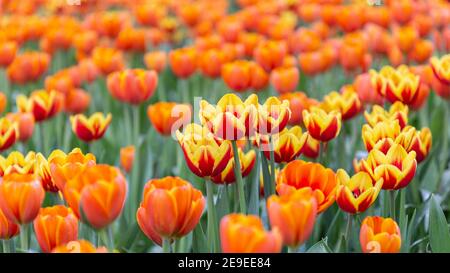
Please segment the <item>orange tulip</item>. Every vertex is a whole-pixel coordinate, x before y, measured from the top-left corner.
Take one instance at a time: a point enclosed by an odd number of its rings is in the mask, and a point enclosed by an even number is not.
[[[160,73],[166,68],[167,62],[167,56],[166,52],[162,51],[151,51],[153,52],[149,52],[144,55],[144,62],[148,70],[154,70],[158,73]]]
[[[103,137],[112,119],[112,115],[110,113],[105,117],[103,113],[98,112],[88,117],[82,114],[78,114],[73,116],[72,115],[70,119],[72,126],[72,130],[76,135],[80,139],[86,142],[89,142],[97,140]]]
[[[429,85],[425,84],[426,83],[421,83],[419,88],[418,95],[414,103],[412,105],[411,103],[411,108],[417,111],[418,110],[420,110],[425,104],[428,100],[428,97],[431,91]]]
[[[47,53],[37,52],[27,52],[20,55],[18,55],[8,67],[7,72],[8,78],[12,83],[21,84],[25,84],[25,83],[38,80],[47,70],[50,62],[50,57]]]
[[[0,114],[6,109],[7,103],[7,99],[6,95],[2,92],[0,90]]]
[[[411,0],[402,0],[398,1],[391,1],[390,5],[389,5],[391,13],[392,16],[394,20],[400,24],[405,24],[409,22],[412,18],[414,11],[414,5]]]
[[[381,189],[384,180],[381,177],[373,186],[372,178],[365,172],[359,172],[351,177],[343,169],[339,169],[336,174],[338,186],[336,192],[336,202],[341,209],[349,213],[360,213],[366,211],[375,201]]]
[[[271,73],[270,80],[272,85],[278,93],[282,94],[290,92],[296,90],[298,84],[300,79],[299,69],[295,67],[280,67],[275,69]]]
[[[74,35],[73,40],[73,45],[76,49],[76,50],[84,53],[85,54],[90,54],[95,47],[98,42],[98,36],[96,32],[88,30],[89,31],[84,31],[80,33]]]
[[[417,63],[423,63],[427,62],[432,55],[434,50],[434,48],[433,43],[427,40],[419,40],[419,41],[415,43],[415,44],[411,50],[408,55],[409,58]]]
[[[1,209],[0,210],[0,239],[3,240],[8,240],[19,234],[20,228],[19,230],[19,225],[11,221],[7,218],[5,216]]]
[[[63,191],[66,183],[75,177],[84,170],[87,166],[91,166],[96,164],[96,159],[94,155],[88,152],[85,156],[79,148],[74,148],[70,153],[66,154],[60,150],[54,150],[48,158],[50,169],[51,175],[56,185],[60,191]]]
[[[7,219],[18,224],[27,224],[34,220],[38,213],[45,196],[45,192],[41,185],[41,183],[35,175],[29,174],[12,173],[4,176],[0,183],[0,211],[1,209]]]
[[[130,146],[124,147],[120,149],[120,163],[125,172],[129,173],[131,170],[133,166],[133,163],[135,155],[135,146],[131,145]]]
[[[221,74],[221,69],[223,64],[227,61],[228,61],[228,57],[226,53],[221,50],[217,49],[210,49],[210,50],[200,53],[199,52],[199,57],[198,64],[201,71],[206,77],[215,78],[219,77]]]
[[[344,32],[352,32],[357,30],[361,28],[364,24],[366,19],[365,16],[365,11],[364,6],[360,5],[347,5],[340,8],[340,9],[337,17],[336,17],[338,25],[341,27]]]
[[[253,54],[254,50],[260,42],[264,40],[264,36],[260,35],[262,34],[247,32],[242,32],[241,34],[240,32],[238,39],[238,43],[244,46],[244,51],[246,56],[253,56]]]
[[[311,188],[304,188],[290,194],[281,196],[273,195],[267,199],[267,206],[268,214],[271,226],[280,230],[283,238],[283,243],[291,247],[295,248],[304,243],[308,239],[312,232],[316,218],[318,208],[316,199]]]
[[[0,67],[6,67],[10,65],[13,61],[16,55],[18,49],[17,44],[17,43],[10,41],[5,41],[7,42],[2,42],[0,46]]]
[[[247,90],[251,85],[251,66],[249,61],[241,60],[236,60],[236,61],[224,64],[222,67],[221,74],[224,81],[228,87],[237,92],[243,92]]]
[[[393,30],[393,36],[397,46],[399,47],[401,51],[405,53],[410,52],[413,48],[413,46],[417,43],[419,39],[419,35],[417,31],[414,27],[410,26],[402,26],[404,27],[399,27]]]
[[[413,179],[417,168],[416,153],[415,151],[408,152],[399,144],[392,144],[389,149],[385,152],[378,149],[372,149],[367,158],[361,161],[361,170],[367,172],[372,177],[373,181],[377,181],[382,178],[384,181],[382,188],[386,190],[397,190],[406,187]]]
[[[383,98],[373,87],[371,83],[371,77],[368,73],[364,73],[359,75],[355,78],[355,79],[353,83],[353,87],[355,91],[356,91],[358,95],[360,100],[365,104],[369,103],[370,104],[382,104],[383,102]]]
[[[178,104],[174,102],[158,102],[147,107],[147,114],[150,121],[156,130],[161,134],[165,136],[170,135],[183,126],[188,124],[191,120],[192,116],[191,106],[187,104]]]
[[[79,174],[65,184],[63,192],[65,198],[68,204],[77,216],[85,221],[95,228],[100,229],[106,227],[111,223],[119,216],[123,209],[127,193],[128,186],[125,178],[118,168],[102,164],[97,165],[88,166]]]
[[[41,208],[38,215],[33,222],[37,241],[42,251],[47,253],[52,251],[56,247],[77,239],[78,235],[78,220],[72,210],[62,205],[58,205],[51,207]]]
[[[51,253],[106,253],[108,252],[106,248],[107,247],[100,247],[96,248],[93,244],[85,240],[78,240],[74,241],[71,241],[63,245],[58,246],[53,249]]]
[[[226,167],[231,158],[233,157],[231,144],[229,141],[225,141],[218,143],[214,136],[207,128],[193,123],[186,126],[183,133],[179,131],[176,132],[177,138],[180,145],[183,150],[187,165],[194,174],[198,176],[207,178],[219,175]]]
[[[136,7],[135,12],[135,16],[137,21],[141,24],[147,26],[158,26],[159,22],[163,19],[162,18],[166,17],[168,11],[166,6],[155,3],[149,2],[145,2],[144,4],[140,4]]]
[[[177,77],[184,79],[189,77],[196,72],[197,66],[197,53],[195,48],[185,47],[187,48],[183,48],[172,50],[169,54],[169,62],[172,70]]]
[[[311,106],[318,104],[316,100],[309,98],[302,92],[294,92],[290,93],[287,93],[280,95],[279,99],[282,101],[286,100],[289,101],[289,107],[291,111],[291,117],[289,121],[290,126],[291,125],[303,125],[303,121],[302,112],[305,109],[310,109]]]
[[[221,37],[227,42],[233,43],[237,41],[238,39],[239,33],[243,30],[243,26],[241,22],[235,19],[231,19],[225,18],[219,22],[217,26],[217,30]]]
[[[23,95],[19,95],[16,100],[16,104],[20,112],[25,113],[32,113],[34,117],[36,122],[40,122],[51,118],[58,114],[62,108],[63,104],[63,99],[61,94],[53,90],[49,91],[43,90],[37,90],[32,93],[28,98]]]
[[[431,67],[436,78],[440,81],[445,85],[450,85],[450,54],[447,54],[440,58],[435,57],[431,58],[430,63]]]
[[[65,102],[64,108],[66,112],[76,114],[84,112],[89,106],[89,105],[91,101],[91,95],[85,91],[81,89],[73,89],[66,93],[65,95],[64,104]]]
[[[382,7],[371,7],[365,10],[366,12],[366,18],[367,22],[373,23],[380,26],[384,28],[388,28],[391,22],[391,15],[390,10],[386,7],[380,6]]]
[[[54,90],[62,93],[65,94],[75,87],[75,83],[74,82],[68,73],[58,73],[51,76],[47,76],[45,79],[45,89],[48,90]]]
[[[384,108],[378,105],[374,105],[370,113],[365,110],[364,116],[367,122],[370,127],[375,128],[378,123],[386,121],[392,121],[397,120],[401,130],[408,124],[408,117],[409,107],[398,101],[390,106],[389,111],[384,110]],[[391,124],[386,124],[386,126],[391,126]]]
[[[136,28],[128,27],[121,30],[118,34],[116,38],[116,48],[126,51],[145,52],[147,47],[147,40],[148,42],[147,35],[148,35],[145,29],[141,28]]]
[[[111,95],[116,99],[120,101],[132,104],[137,105],[146,101],[153,95],[156,89],[158,82],[158,74],[154,71],[149,71],[141,69],[129,69],[118,72],[115,72],[108,75],[107,82],[108,89]]]
[[[331,140],[336,137],[339,133],[341,128],[341,115],[339,112],[335,111],[328,113],[321,109],[317,107],[313,107],[309,110],[303,110],[303,121],[310,135],[314,138],[321,141],[326,142]]]
[[[142,201],[136,215],[139,226],[146,236],[161,246],[162,238],[173,239],[177,239],[186,235],[193,230],[198,223],[205,207],[205,199],[200,191],[196,189],[188,182],[178,177],[167,177],[160,179],[154,179],[149,181],[145,186]]]
[[[277,41],[263,41],[255,48],[254,53],[254,58],[257,63],[260,64],[263,69],[269,72],[275,68],[281,66],[284,58],[287,54],[287,47],[285,43]]]
[[[3,151],[11,147],[18,140],[19,136],[19,127],[18,129],[19,124],[6,118],[0,118],[0,151]]]
[[[399,253],[401,246],[401,238],[400,229],[397,224],[393,219],[389,218],[385,218],[377,216],[367,216],[363,221],[361,225],[360,236],[360,242],[363,253]]]
[[[80,76],[85,82],[90,83],[97,79],[100,73],[100,70],[94,62],[93,60],[89,59],[84,59],[79,62],[77,66],[78,69],[77,69]]]
[[[293,54],[307,52],[312,52],[318,50],[322,44],[321,37],[311,29],[303,28],[298,29],[293,35],[291,35],[288,39],[289,52]]]
[[[255,151],[251,150],[245,154],[240,148],[238,151],[239,155],[239,159],[241,168],[241,175],[243,178],[249,175],[253,168],[255,164],[256,155]],[[234,170],[235,166],[234,165],[234,158],[231,158],[223,171],[217,176],[211,177],[211,181],[217,184],[230,184],[236,181]]]
[[[324,52],[320,50],[316,51],[315,51],[303,53],[299,54],[298,58],[299,62],[300,70],[307,75],[312,76],[313,76],[326,70],[327,64],[328,66],[327,61],[328,61],[324,54]]]
[[[105,75],[107,75],[113,72],[123,70],[125,66],[123,56],[121,52],[116,49],[108,47],[100,46],[93,49],[92,55],[92,59],[95,64],[100,71]]]
[[[220,225],[220,234],[222,250],[225,253],[277,253],[281,252],[282,244],[282,236],[280,232],[277,228],[272,229],[272,231],[266,231],[260,218],[254,215],[230,214],[222,218]]]
[[[318,214],[324,211],[334,203],[337,184],[335,173],[330,169],[323,167],[321,164],[309,162],[305,162],[300,160],[294,160],[286,165],[284,169],[280,173],[277,178],[277,192],[281,195],[289,194],[298,190],[305,188],[311,188],[317,201],[318,209]]]

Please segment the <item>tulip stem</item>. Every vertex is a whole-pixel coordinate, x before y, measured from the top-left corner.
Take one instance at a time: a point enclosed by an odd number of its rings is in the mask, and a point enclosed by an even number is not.
[[[207,199],[207,214],[208,218],[207,219],[208,237],[208,241],[211,251],[212,252],[217,253],[219,248],[218,229],[216,210],[214,204],[214,198],[213,183],[210,181],[206,180],[205,183],[206,183]]]
[[[247,212],[245,197],[243,180],[242,179],[241,167],[238,150],[237,143],[236,141],[232,141],[233,150],[234,162],[235,162],[234,167],[234,171],[238,188],[239,198],[240,208],[240,212],[244,214],[248,213]]]
[[[169,238],[163,237],[162,242],[163,253],[171,253],[171,245],[170,240]]]
[[[272,138],[270,135],[269,140],[270,158],[270,167],[271,191],[271,195],[274,194],[275,194],[276,187],[275,180],[276,180],[275,175],[275,167],[274,152],[273,141],[272,143]]]
[[[346,228],[345,237],[346,248],[349,253],[350,247],[350,235],[352,227],[352,223],[353,215],[349,213],[347,215],[347,224]]]
[[[3,246],[3,253],[8,253],[12,252],[10,250],[10,244],[9,240],[2,240]]]
[[[28,239],[28,224],[22,224],[20,228],[20,235],[21,247],[23,252],[28,252],[29,248]]]
[[[389,193],[390,195],[390,216],[395,222],[396,218],[396,206],[395,202],[396,196],[395,197],[396,192],[393,190],[392,189]]]
[[[101,237],[102,243],[106,245],[108,249],[112,252],[114,249],[114,244],[112,234],[112,230],[111,225],[110,225],[99,231]]]

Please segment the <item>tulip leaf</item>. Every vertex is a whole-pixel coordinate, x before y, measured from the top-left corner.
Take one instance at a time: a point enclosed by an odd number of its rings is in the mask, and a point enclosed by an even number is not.
[[[223,216],[224,216],[230,213],[230,206],[228,194],[228,185],[222,185],[224,186],[220,186],[220,188],[218,192],[216,204],[217,212],[217,220],[219,223]]]
[[[201,224],[200,222],[196,227],[193,232],[192,244],[192,248],[194,253],[208,253],[208,246],[206,237]]]
[[[429,237],[431,248],[434,253],[446,253],[450,252],[450,233],[448,227],[447,221],[441,207],[437,201],[434,196],[432,196],[430,205],[429,228]]]
[[[306,252],[307,253],[333,253],[333,252],[327,243],[327,237],[324,238],[309,248]]]
[[[256,159],[255,166],[250,175],[248,179],[250,183],[248,184],[249,188],[248,189],[249,195],[247,199],[248,201],[247,208],[248,206],[248,213],[251,214],[259,216],[259,207],[260,185],[260,154],[256,152]]]

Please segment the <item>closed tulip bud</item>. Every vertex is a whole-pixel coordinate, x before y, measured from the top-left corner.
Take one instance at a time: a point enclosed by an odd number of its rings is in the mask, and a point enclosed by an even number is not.
[[[93,244],[88,241],[84,240],[74,240],[76,241],[71,241],[65,244],[55,247],[52,251],[52,253],[106,253],[108,252],[106,247],[100,247],[96,248]]]
[[[384,139],[391,139],[393,140],[400,134],[401,130],[398,120],[390,120],[386,121],[378,122],[373,128],[369,125],[365,124],[362,129],[362,137],[367,151],[370,152],[378,142]]]
[[[321,141],[327,142],[338,136],[341,128],[341,115],[338,111],[333,111],[329,113],[317,107],[313,107],[309,110],[303,110],[303,121],[310,135],[314,138]]]
[[[144,55],[144,62],[147,68],[147,69],[157,71],[155,72],[160,73],[166,68],[167,62],[167,56],[166,52],[162,51],[151,51],[153,52],[149,52]]]
[[[254,135],[258,120],[258,97],[252,93],[244,102],[236,95],[231,93],[223,96],[218,102],[216,106],[210,104],[203,99],[200,103],[200,110],[199,114],[202,124],[208,128],[217,138],[229,140],[239,140],[246,136],[252,136]]]
[[[421,129],[420,131],[416,130],[413,126],[406,126],[395,140],[396,143],[398,143],[405,148],[408,153],[412,151],[416,152],[416,157],[417,163],[422,162],[426,158],[429,153],[431,149],[432,143],[432,135],[430,129],[426,127]]]
[[[12,146],[19,138],[19,124],[16,122],[6,118],[0,118],[0,151],[2,151],[6,150]]]
[[[2,210],[6,218],[15,223],[20,224],[26,224],[32,222],[38,213],[45,196],[45,192],[37,176],[30,174],[25,174],[13,173],[4,176],[0,183],[0,210]]]
[[[299,69],[295,67],[280,67],[275,69],[271,73],[270,80],[272,85],[278,93],[282,94],[296,90],[300,79]]]
[[[86,167],[96,165],[96,159],[94,155],[90,153],[84,155],[79,148],[74,148],[70,153],[66,154],[60,150],[54,150],[48,158],[50,169],[51,175],[53,178],[56,185],[60,191],[63,191],[66,183],[73,178],[83,171]]]
[[[287,54],[287,46],[284,42],[276,41],[263,41],[255,48],[254,53],[254,58],[256,62],[262,66],[264,70],[268,72],[272,70],[277,67],[281,66],[284,58]]]
[[[225,253],[277,253],[281,252],[282,244],[282,236],[278,228],[275,228],[270,231],[265,230],[262,220],[258,217],[253,215],[233,214],[229,214],[222,218],[220,225],[220,234],[222,250]]]
[[[123,55],[119,50],[112,48],[106,47],[100,46],[102,47],[97,47],[93,49],[92,56],[92,60],[99,70],[105,75],[107,75],[113,72],[123,70],[125,66]]]
[[[397,190],[405,187],[413,180],[417,167],[416,154],[415,150],[408,153],[400,144],[392,144],[386,153],[377,149],[373,149],[368,155],[367,159],[361,161],[361,170],[367,172],[372,177],[373,181],[377,181],[383,179],[384,182],[382,188],[385,190]]]
[[[175,132],[182,127],[190,123],[192,117],[192,113],[191,106],[187,104],[178,104],[174,102],[159,102],[148,106],[147,110],[147,114],[150,121],[157,132],[164,136],[168,136]]]
[[[123,209],[127,193],[128,186],[125,178],[118,168],[102,164],[87,167],[75,177],[67,182],[64,187],[63,194],[68,204],[77,216],[87,223],[97,229],[104,228],[110,224],[119,216]]]
[[[226,167],[230,159],[233,157],[231,143],[228,141],[218,142],[206,127],[193,123],[186,126],[183,133],[179,131],[176,132],[177,138],[180,145],[183,150],[187,165],[194,174],[198,176],[207,178],[219,175]]]
[[[300,160],[294,160],[286,165],[277,177],[277,192],[281,195],[291,194],[297,190],[300,190],[306,188],[311,188],[313,194],[316,198],[318,207],[318,214],[324,211],[335,202],[335,194],[337,186],[336,175],[332,170],[324,167],[321,164],[309,162],[305,162]]]
[[[316,100],[309,98],[302,92],[295,92],[291,93],[287,93],[283,94],[278,98],[282,101],[286,100],[289,101],[289,107],[291,111],[291,117],[289,121],[290,126],[291,125],[303,125],[303,121],[302,112],[305,109],[310,109],[310,107],[319,104]]]
[[[241,169],[241,174],[243,178],[249,175],[253,168],[255,164],[256,155],[255,151],[252,150],[246,153],[239,149],[239,158]],[[236,182],[236,179],[234,171],[234,158],[231,158],[224,170],[217,176],[211,177],[211,181],[217,184],[228,184]]]
[[[307,142],[308,134],[307,132],[303,133],[301,127],[295,126],[288,129],[286,128],[278,134],[272,135],[272,142],[274,154],[274,159],[276,163],[286,163],[290,162],[300,155],[306,142]],[[261,136],[261,145],[268,145],[268,141],[267,137]],[[270,160],[270,149],[263,149],[265,157]]]
[[[409,22],[412,18],[414,14],[414,5],[411,0],[402,0],[398,1],[391,1],[391,3],[389,6],[393,19],[400,24],[405,24]]]
[[[97,79],[100,74],[100,70],[99,69],[92,59],[84,59],[79,62],[77,66],[78,68],[78,72],[80,76],[85,82],[90,83]]]
[[[129,173],[132,170],[134,158],[135,156],[135,148],[132,144],[131,146],[124,147],[120,149],[120,162],[121,166],[125,172]]]
[[[51,207],[41,208],[38,215],[34,221],[34,229],[38,243],[42,251],[46,253],[51,252],[55,247],[60,246],[77,239],[78,235],[78,220],[72,210],[62,205],[58,205]]]
[[[20,228],[19,230],[19,225],[18,225],[7,218],[5,216],[1,209],[0,210],[0,239],[3,240],[8,240],[19,234]]]
[[[446,54],[448,55],[445,55],[440,58],[435,57],[431,58],[430,63],[431,67],[436,78],[440,81],[445,85],[450,85],[450,54]]]
[[[265,70],[258,64],[254,62],[250,62],[250,84],[249,88],[255,91],[259,91],[267,87],[267,86],[269,82],[269,76]]]
[[[279,229],[282,235],[284,244],[290,247],[295,248],[304,243],[308,239],[312,232],[316,218],[318,210],[317,202],[315,197],[311,188],[304,188],[290,194],[279,196],[273,195],[267,199],[267,209],[271,227]]]
[[[221,74],[224,81],[229,88],[237,92],[243,92],[247,90],[251,85],[251,66],[249,61],[243,60],[236,60],[236,61],[224,64],[222,67]]]
[[[215,78],[220,77],[221,73],[222,65],[228,61],[228,57],[226,53],[222,50],[216,49],[211,49],[205,52],[199,53],[199,62],[198,64],[201,71],[206,77]]]
[[[361,225],[360,236],[360,242],[363,253],[399,253],[401,246],[401,239],[400,228],[394,220],[390,218],[385,218],[377,216],[367,216],[363,221]]]
[[[413,61],[417,63],[423,63],[427,62],[432,55],[434,50],[434,46],[432,42],[427,40],[419,40],[413,47],[409,53],[408,54],[408,58]]]
[[[86,142],[89,142],[97,140],[103,137],[112,119],[112,115],[110,113],[105,117],[103,113],[98,112],[88,117],[82,114],[78,114],[73,116],[72,115],[70,119],[72,126],[72,130],[76,135],[80,139]]]
[[[336,174],[337,182],[338,184],[336,192],[336,202],[340,208],[346,212],[354,214],[355,213],[360,213],[366,211],[375,201],[381,189],[383,182],[382,178],[373,185],[372,178],[365,172],[359,172],[351,177],[343,169],[339,169]]]
[[[172,70],[177,77],[184,79],[188,78],[196,72],[197,68],[197,52],[195,48],[185,47],[187,48],[183,48],[172,50],[169,54],[169,62]]]
[[[39,52],[27,52],[16,56],[10,65],[8,66],[7,71],[8,78],[12,83],[19,84],[24,84],[30,82],[36,81],[47,71],[50,61],[50,57],[47,53]]]
[[[127,27],[121,30],[118,34],[115,42],[117,48],[126,51],[141,52],[145,52],[147,45],[148,38],[148,34],[146,30],[142,28]]]
[[[74,35],[72,42],[73,42],[73,45],[77,50],[87,54],[91,53],[91,52],[94,48],[98,42],[98,35],[95,31],[87,30],[89,31],[84,31],[80,33]]]
[[[277,134],[283,130],[286,126],[291,116],[291,111],[289,107],[289,101],[287,100],[280,101],[277,97],[272,96],[267,99],[263,104],[259,106],[258,111],[258,119],[257,132],[264,135],[270,135]]]
[[[64,108],[66,112],[76,114],[84,112],[89,106],[91,101],[91,97],[90,94],[85,91],[81,89],[71,89],[65,96],[65,106]]]
[[[17,105],[20,112],[27,113],[32,113],[34,117],[36,122],[40,122],[51,118],[58,114],[61,110],[63,105],[63,98],[61,94],[53,90],[49,91],[43,90],[37,90],[32,93],[28,98],[23,95],[19,95],[16,100]]]
[[[128,69],[123,71],[113,73],[108,76],[107,83],[108,89],[112,96],[117,100],[135,105],[137,105],[146,101],[153,95],[156,89],[158,82],[158,74],[154,71],[148,71],[141,69]]]
[[[180,238],[186,235],[193,230],[198,223],[205,207],[205,199],[200,191],[196,189],[188,182],[178,177],[164,177],[166,178],[150,180],[145,186],[142,201],[136,215],[139,226],[146,236],[161,246],[163,237],[171,240]]]
[[[354,117],[360,113],[362,109],[362,104],[357,94],[354,90],[350,89],[345,89],[342,93],[334,92],[329,93],[328,95],[324,97],[323,103],[321,104],[321,108],[325,109],[328,113],[334,110],[340,112],[343,120],[348,120]]]
[[[407,106],[402,103],[398,101],[391,105],[388,112],[384,108],[378,105],[374,105],[370,113],[366,111],[364,114],[367,123],[373,128],[379,123],[387,121],[388,122],[397,120],[401,130],[407,125],[408,121],[408,114],[409,110]]]
[[[365,73],[358,75],[355,79],[352,86],[354,88],[363,104],[380,104],[380,106],[383,102],[383,98],[374,88],[371,83],[371,77],[368,73]]]

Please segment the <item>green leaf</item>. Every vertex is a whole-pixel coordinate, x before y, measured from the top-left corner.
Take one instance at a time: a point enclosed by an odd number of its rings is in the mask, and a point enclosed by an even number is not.
[[[228,195],[228,186],[226,185],[222,185],[224,186],[220,186],[220,189],[218,193],[218,197],[216,202],[217,214],[217,221],[218,219],[219,223],[223,216],[224,216],[230,213],[230,205]]]
[[[199,223],[196,227],[193,232],[192,244],[193,252],[196,253],[208,253],[208,248],[206,236],[204,232],[203,231],[202,225]]]
[[[256,160],[254,169],[253,169],[251,174],[248,179],[249,183],[249,190],[248,188],[249,195],[247,199],[248,201],[247,208],[248,206],[248,214],[259,215],[259,208],[260,186],[260,154],[256,152]]]
[[[333,252],[327,243],[327,237],[324,238],[309,248],[306,252],[307,253],[333,253]]]
[[[440,206],[436,200],[434,196],[432,196],[430,205],[429,228],[429,236],[431,248],[434,253],[446,253],[450,252],[450,233],[448,227],[447,221],[443,212]]]

